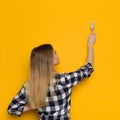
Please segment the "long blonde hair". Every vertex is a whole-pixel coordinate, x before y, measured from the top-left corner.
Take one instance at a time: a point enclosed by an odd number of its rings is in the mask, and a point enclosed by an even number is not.
[[[52,45],[48,44],[44,44],[34,48],[31,53],[30,60],[30,70],[29,91],[29,95],[28,93],[30,107],[33,108],[33,109],[42,107],[46,105],[46,98],[48,90],[48,84],[50,84],[50,88],[51,96],[55,95],[53,93],[54,89],[53,91],[53,84],[54,86],[53,81],[55,76],[54,75],[53,55],[53,49]]]

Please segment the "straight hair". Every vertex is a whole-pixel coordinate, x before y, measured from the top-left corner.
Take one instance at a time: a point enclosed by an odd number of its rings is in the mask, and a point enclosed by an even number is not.
[[[43,107],[46,105],[46,98],[48,91],[48,86],[50,83],[50,92],[53,99],[54,91],[54,81],[53,81],[55,77],[54,71],[53,58],[53,49],[52,45],[48,44],[44,44],[34,48],[31,52],[30,59],[30,73],[28,85],[29,93],[28,91],[29,104],[32,109]]]

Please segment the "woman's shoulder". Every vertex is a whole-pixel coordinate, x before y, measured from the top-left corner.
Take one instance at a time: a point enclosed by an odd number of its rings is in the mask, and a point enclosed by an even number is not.
[[[26,94],[28,95],[29,91],[29,80],[28,80],[24,82],[23,85],[25,89]]]
[[[64,72],[61,72],[55,75],[57,76],[54,78],[56,78],[56,82],[59,84],[65,84],[66,82],[66,74],[68,73]]]
[[[61,73],[56,73],[55,78],[58,79],[65,78],[65,77],[67,73],[65,72],[59,72]]]
[[[29,80],[28,80],[24,82],[23,85],[25,86],[29,84]]]

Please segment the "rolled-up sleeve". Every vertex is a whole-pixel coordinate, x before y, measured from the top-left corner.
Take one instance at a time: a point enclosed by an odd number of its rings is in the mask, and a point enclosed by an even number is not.
[[[65,74],[67,86],[70,87],[72,87],[78,84],[82,79],[90,77],[92,72],[94,71],[94,69],[90,62],[86,62],[85,65],[84,65],[78,69],[72,72],[67,73]]]
[[[24,107],[27,103],[26,92],[25,94],[25,89],[24,84],[16,96],[14,97],[9,105],[7,110],[9,114],[18,115],[16,116],[21,116],[21,115],[23,112]]]

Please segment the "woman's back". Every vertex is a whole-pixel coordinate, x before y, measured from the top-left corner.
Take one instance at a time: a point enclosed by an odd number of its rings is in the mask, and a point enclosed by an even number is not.
[[[75,71],[73,72],[67,73],[63,72],[65,73],[56,74],[55,76],[54,83],[54,93],[53,100],[50,93],[50,86],[48,87],[48,91],[46,99],[46,103],[45,107],[41,107],[37,109],[39,116],[40,114],[41,120],[70,120],[70,114],[69,114],[71,102],[71,97],[72,87],[76,85],[83,79],[89,77],[94,70],[91,64],[89,63],[87,63]],[[11,103],[8,108],[8,112],[11,114],[14,114],[20,116],[23,112],[24,106],[28,104],[29,104],[29,100],[28,96],[29,92],[29,81],[24,84],[19,92],[13,99]],[[38,91],[38,94],[42,93],[40,92],[42,91]]]

